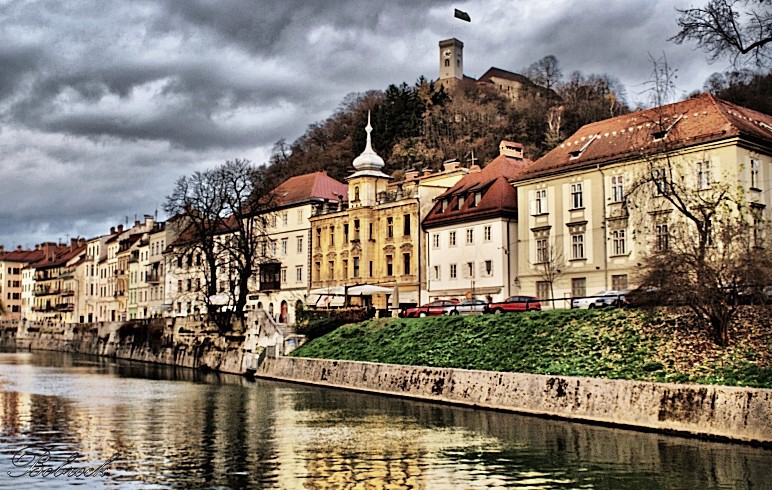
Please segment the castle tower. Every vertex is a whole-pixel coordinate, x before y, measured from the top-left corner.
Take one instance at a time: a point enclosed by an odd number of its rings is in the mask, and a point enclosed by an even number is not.
[[[457,39],[451,38],[439,42],[439,79],[441,82],[445,80],[452,79],[463,80],[463,43]]]

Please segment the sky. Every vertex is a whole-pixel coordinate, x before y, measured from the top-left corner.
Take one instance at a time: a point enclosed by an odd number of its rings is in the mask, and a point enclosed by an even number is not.
[[[675,7],[688,8],[691,0],[479,0],[464,2],[413,0],[370,1],[362,0],[240,0],[66,1],[0,0],[0,245],[10,248],[77,237],[90,238],[107,233],[111,227],[153,214],[164,220],[163,203],[178,178],[238,157],[261,164],[267,161],[273,144],[283,137],[290,143],[303,134],[309,124],[327,119],[350,93],[385,89],[389,84],[438,78],[438,41],[454,36],[464,42],[464,74],[477,78],[492,66],[518,72],[545,55],[556,55],[565,76],[577,69],[585,74],[606,73],[622,81],[630,105],[646,104],[645,87],[653,69],[649,58],[666,55],[669,65],[677,70],[677,88],[684,94],[700,88],[711,73],[728,69],[728,63],[708,65],[705,55],[692,44],[676,45],[666,40],[677,32]],[[469,13],[471,24],[453,17],[454,7]]]

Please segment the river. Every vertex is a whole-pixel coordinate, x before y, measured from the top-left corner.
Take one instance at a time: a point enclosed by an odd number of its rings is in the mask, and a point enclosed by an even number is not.
[[[84,488],[320,488],[428,488],[447,489],[511,487],[518,488],[770,488],[772,480],[772,451],[760,448],[566,422],[269,381],[252,381],[236,376],[59,353],[0,353],[0,488],[54,488],[80,484]]]

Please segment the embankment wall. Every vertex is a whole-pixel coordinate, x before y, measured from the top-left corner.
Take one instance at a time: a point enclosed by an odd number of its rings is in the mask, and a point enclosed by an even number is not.
[[[265,360],[255,374],[260,377],[407,397],[430,401],[457,404],[634,428],[772,445],[772,390],[721,386],[670,384],[620,380],[480,371],[285,357]]]

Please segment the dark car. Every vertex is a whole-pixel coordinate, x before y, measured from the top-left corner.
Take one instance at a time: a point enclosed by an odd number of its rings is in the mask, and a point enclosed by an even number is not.
[[[487,305],[485,312],[488,313],[520,312],[529,311],[541,311],[541,305],[538,298],[531,296],[512,296],[501,302],[494,302]]]
[[[459,302],[456,300],[436,300],[424,305],[406,309],[402,316],[409,318],[432,316],[439,316],[443,314],[444,308],[454,306]]]

